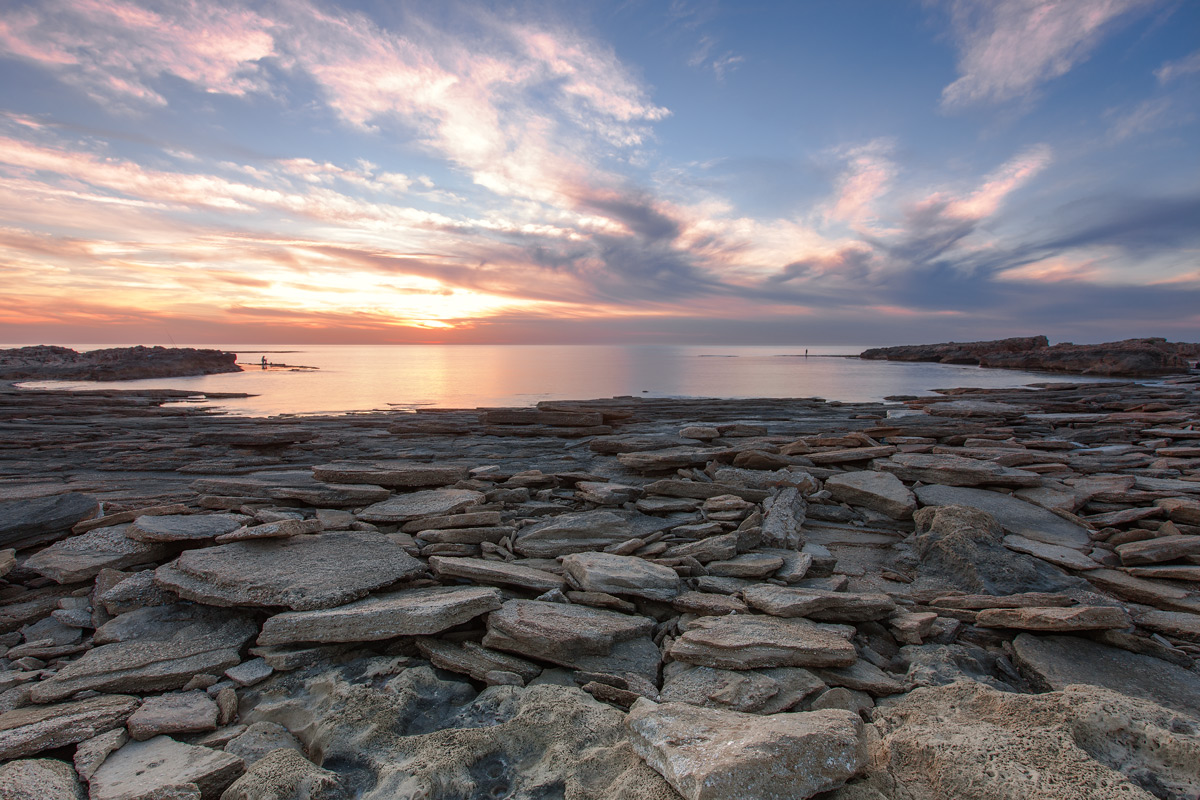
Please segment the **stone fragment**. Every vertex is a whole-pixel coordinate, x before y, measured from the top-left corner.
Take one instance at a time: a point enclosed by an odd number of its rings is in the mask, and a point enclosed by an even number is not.
[[[465,622],[501,607],[501,594],[496,588],[456,586],[421,588],[376,595],[333,608],[285,612],[266,619],[257,643],[262,646],[310,642],[320,643],[373,641],[403,636],[432,635]]]
[[[565,572],[583,590],[666,601],[679,594],[681,587],[679,576],[674,570],[636,557],[593,552],[567,555],[562,560]]]
[[[465,489],[437,489],[401,494],[370,506],[357,515],[360,520],[377,523],[400,523],[419,518],[459,513],[484,501],[484,496],[481,492]]]
[[[211,731],[216,729],[218,712],[215,702],[204,691],[197,690],[186,692],[173,692],[147,698],[140,707],[125,723],[132,738],[138,741],[144,741],[160,734],[185,734]]]
[[[896,610],[895,602],[886,594],[872,593],[864,594],[778,586],[767,584],[760,584],[745,590],[742,596],[749,605],[768,614],[780,617],[805,617],[824,621],[843,622],[859,622],[886,618]]]
[[[981,610],[976,617],[975,624],[981,627],[1004,628],[1043,632],[1064,632],[1128,628],[1132,624],[1129,616],[1122,608],[1105,606],[1074,606],[1069,608],[1053,607],[1046,608],[1030,607]]]
[[[1192,498],[1173,497],[1154,500],[1155,506],[1164,510],[1171,521],[1180,524],[1200,526],[1200,499]]]
[[[423,464],[381,464],[329,464],[313,466],[313,474],[316,480],[336,484],[370,484],[390,488],[407,488],[449,486],[467,477],[468,472],[466,468]]]
[[[629,673],[646,676],[652,681],[656,680],[661,653],[649,637],[655,626],[653,619],[575,605],[525,600],[510,600],[489,616],[487,622],[488,631],[482,642],[485,647],[514,653],[518,655],[586,671],[619,675]]]
[[[0,765],[0,796],[7,800],[87,800],[87,793],[77,779],[75,771],[68,763],[51,759],[35,759],[14,761]]]
[[[626,503],[638,500],[642,493],[642,488],[607,482],[580,481],[575,485],[576,497],[580,500],[602,506],[621,506]]]
[[[154,583],[154,570],[147,569],[129,575],[118,582],[106,591],[99,594],[98,601],[109,614],[115,616],[147,607],[168,605],[179,602],[178,596],[165,590]]]
[[[1003,486],[1015,488],[1037,486],[1043,481],[1041,476],[1032,472],[1001,466],[992,462],[945,454],[896,453],[889,458],[874,461],[875,468],[890,473],[907,482],[920,481],[924,483],[952,486]]]
[[[15,549],[8,549],[0,550],[0,578],[4,577],[16,566]]]
[[[283,726],[272,722],[260,721],[251,724],[242,732],[229,741],[223,748],[225,752],[242,758],[247,766],[253,765],[274,751],[283,748],[293,750],[303,755],[304,751],[303,744]]]
[[[746,603],[734,597],[697,591],[688,591],[680,594],[672,600],[672,608],[681,613],[689,613],[701,616],[718,616],[728,614],[742,614],[750,612]]]
[[[516,675],[523,685],[537,677],[542,671],[541,667],[511,655],[488,649],[477,643],[468,641],[458,644],[434,638],[422,637],[417,640],[418,649],[435,666],[449,671],[468,675],[476,680],[486,681],[487,675],[494,672],[501,672]]]
[[[514,586],[542,593],[566,587],[565,580],[559,575],[519,563],[491,561],[481,559],[438,556],[430,556],[429,567],[438,578],[465,578],[480,584]]]
[[[1178,536],[1164,536],[1118,545],[1116,551],[1125,566],[1134,566],[1149,564],[1156,564],[1192,556],[1200,556],[1200,536],[1180,535]]]
[[[318,519],[284,519],[247,527],[240,527],[233,531],[217,536],[215,540],[217,544],[222,544],[237,541],[260,539],[283,538],[305,534],[321,533],[324,529],[323,523]]]
[[[689,542],[673,546],[663,553],[663,558],[676,558],[691,557],[702,563],[733,559],[737,554],[737,534],[732,533],[713,536],[694,542]]]
[[[527,527],[519,533],[514,543],[514,550],[523,556],[535,558],[552,558],[562,555],[594,551],[602,551],[605,547],[634,538],[636,534],[626,517],[607,511],[589,511],[589,512],[561,514],[546,521]]]
[[[236,530],[242,526],[241,520],[231,515],[219,514],[197,514],[193,515],[159,515],[138,517],[126,530],[126,535],[131,539],[143,542],[157,542],[162,543],[200,541],[213,538]]]
[[[770,616],[750,615],[700,617],[671,645],[670,654],[675,660],[697,665],[736,670],[787,666],[802,667],[829,666],[845,666],[853,663],[858,656],[854,647],[837,628],[800,619],[784,619]]]
[[[81,742],[77,745],[74,757],[75,770],[81,779],[87,782],[109,754],[123,746],[130,740],[127,729],[120,727]]]
[[[659,450],[629,452],[618,454],[617,459],[624,467],[641,472],[659,472],[680,469],[694,466],[701,467],[729,451],[722,448],[708,448],[681,446]]]
[[[711,483],[687,480],[671,479],[662,479],[643,487],[647,495],[660,495],[670,497],[698,499],[702,500],[721,495],[732,494],[751,502],[761,502],[771,495],[771,492],[764,489],[752,488],[717,482]]]
[[[48,750],[79,742],[123,725],[139,704],[138,698],[124,695],[102,695],[92,698],[50,706],[28,706],[0,714],[0,759],[22,758]]]
[[[815,668],[813,673],[827,684],[865,692],[873,696],[883,696],[896,694],[905,690],[901,683],[874,664],[862,658],[849,666],[837,667]]]
[[[193,783],[205,799],[216,798],[245,771],[244,762],[239,757],[205,747],[184,744],[164,735],[142,742],[130,742],[111,754],[90,779],[90,800],[127,800],[131,798],[162,797],[154,792]]]
[[[1010,535],[1004,537],[1003,542],[1005,547],[1016,552],[1023,553],[1033,556],[1056,566],[1077,571],[1085,571],[1098,569],[1102,566],[1090,557],[1073,548],[1050,544],[1026,538],[1022,536]]]
[[[806,517],[807,503],[796,486],[788,486],[780,489],[764,502],[765,515],[762,526],[762,544],[767,547],[791,550],[798,550],[803,543],[803,536],[801,529]]]
[[[272,751],[258,760],[221,795],[221,800],[264,800],[269,797],[281,800],[348,800],[352,795],[342,778],[336,773],[316,766],[295,749],[287,748]]]
[[[303,486],[288,486],[269,488],[265,491],[268,497],[278,500],[295,500],[317,507],[356,507],[385,501],[391,493],[388,489],[373,485],[324,484],[314,483]]]
[[[916,508],[916,498],[894,474],[869,470],[862,470],[834,475],[826,480],[824,486],[831,494],[834,500],[868,508],[896,519],[909,519]]]
[[[1200,719],[1200,674],[1153,657],[1131,652],[1079,637],[1069,636],[1037,636],[1022,632],[1013,641],[1014,660],[1023,674],[1041,688],[1058,691],[1075,684],[1089,684],[1156,703]]]
[[[1101,569],[1088,572],[1084,575],[1090,583],[1102,590],[1123,599],[1146,604],[1165,610],[1200,614],[1200,598],[1187,591],[1159,581],[1147,580],[1117,570]]]
[[[286,606],[296,610],[309,610],[332,607],[360,598],[374,589],[425,573],[425,566],[383,535],[370,532],[332,532],[279,539],[237,542],[185,552],[175,561],[156,570],[156,582],[187,599],[215,606]]]
[[[262,658],[255,658],[230,668],[225,671],[224,675],[240,687],[252,686],[270,677],[275,669]]]
[[[680,702],[712,708],[720,708],[747,713],[775,714],[789,710],[808,696],[825,687],[824,682],[809,670],[795,667],[782,667],[753,670],[730,670],[699,666],[679,666],[683,668],[672,669],[664,682],[660,697],[663,702]]]
[[[922,505],[935,507],[955,505],[975,508],[992,516],[1005,532],[1048,544],[1072,548],[1086,552],[1091,546],[1088,530],[1082,526],[1071,522],[1041,507],[1008,495],[985,490],[950,486],[931,486],[918,487],[916,494]]]
[[[161,560],[171,553],[167,545],[159,543],[143,543],[129,539],[126,534],[130,526],[127,524],[93,530],[56,543],[29,557],[24,564],[26,568],[60,583],[74,583],[92,579],[103,569],[119,570],[129,566]]]
[[[725,577],[752,579],[764,578],[772,574],[782,567],[785,559],[772,553],[754,552],[739,555],[727,560],[709,562],[706,568],[710,575]]]
[[[766,717],[676,703],[657,704],[643,698],[634,704],[626,721],[635,750],[687,800],[738,800],[751,797],[766,800],[809,797],[839,787],[864,766],[864,749],[860,741],[862,722],[858,715],[836,710],[782,714]]]
[[[69,534],[72,526],[80,521],[94,516],[99,507],[98,500],[88,495],[73,492],[53,496],[15,500],[0,502],[0,547],[24,549],[55,541]]]

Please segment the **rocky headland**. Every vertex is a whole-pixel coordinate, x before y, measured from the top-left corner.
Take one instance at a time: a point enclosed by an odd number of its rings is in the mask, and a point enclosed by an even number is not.
[[[142,346],[102,349],[80,352],[61,346],[36,345],[27,347],[0,349],[0,380],[75,380],[108,381],[181,377],[243,371],[236,363],[237,354],[211,349],[148,347]]]
[[[23,800],[216,800],[550,798],[731,800],[820,797],[826,800],[1195,799],[1200,776],[1200,375],[1145,385],[1048,383],[1022,389],[950,391],[901,403],[843,404],[816,399],[713,401],[619,398],[516,409],[434,410],[248,420],[172,403],[168,392],[44,392],[0,387],[0,570],[0,796]]]
[[[1162,338],[1131,339],[1100,344],[1080,345],[1065,343],[1050,345],[1045,335],[991,341],[900,346],[869,349],[860,354],[861,359],[975,365],[983,367],[1116,377],[1149,377],[1187,373],[1200,357],[1200,344],[1169,342]]]

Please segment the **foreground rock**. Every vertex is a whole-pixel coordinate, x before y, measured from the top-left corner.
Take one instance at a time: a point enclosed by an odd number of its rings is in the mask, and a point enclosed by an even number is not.
[[[26,707],[0,714],[0,759],[21,758],[48,750],[79,742],[123,725],[129,716],[137,709],[139,700],[135,697],[118,695],[102,695],[92,698],[58,705]]]
[[[696,665],[730,669],[791,666],[795,667],[846,666],[853,663],[857,657],[854,646],[841,634],[845,632],[833,626],[817,624],[803,619],[786,619],[756,615],[749,616],[732,615],[720,617],[703,617],[694,621],[691,628],[681,635],[670,651],[674,659]]]
[[[735,712],[701,708],[681,703],[657,704],[641,698],[633,706],[627,719],[635,750],[687,800],[734,800],[750,797],[772,800],[809,797],[839,787],[863,767],[863,750],[859,739],[862,723],[858,716],[847,711],[830,710],[765,717]]]
[[[131,741],[107,758],[90,780],[90,800],[124,800],[128,798],[145,797],[168,788],[193,784],[203,799],[216,798],[246,770],[242,758],[208,748],[185,744],[164,735],[143,742]]]
[[[51,542],[68,535],[73,525],[92,516],[97,512],[99,505],[95,498],[81,493],[72,492],[53,496],[0,502],[0,547],[24,548]]]

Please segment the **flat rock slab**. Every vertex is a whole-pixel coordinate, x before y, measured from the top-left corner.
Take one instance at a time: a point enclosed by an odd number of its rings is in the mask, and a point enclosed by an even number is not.
[[[488,649],[475,642],[467,641],[457,644],[436,638],[422,637],[417,640],[417,648],[436,667],[461,674],[465,674],[482,683],[489,672],[501,671],[519,675],[524,682],[532,680],[542,672],[541,667],[518,657]]]
[[[329,608],[355,600],[378,588],[425,573],[425,565],[382,534],[370,532],[330,532],[277,539],[237,542],[185,552],[175,561],[156,570],[155,582],[186,599],[215,606],[286,606],[296,611]]]
[[[579,513],[564,513],[546,521],[524,528],[518,535],[514,543],[514,550],[522,556],[537,558],[552,558],[562,555],[602,550],[607,547],[634,538],[638,535],[626,517],[609,511],[591,511]]]
[[[458,513],[483,502],[484,494],[472,490],[458,489],[438,489],[421,491],[396,496],[368,507],[358,515],[359,519],[369,522],[388,523],[400,523],[420,518]]]
[[[1116,547],[1116,551],[1125,567],[1161,563],[1192,556],[1200,556],[1200,536],[1190,535],[1178,535],[1176,536],[1162,536],[1145,540],[1123,544]]]
[[[1095,630],[1123,629],[1130,627],[1132,623],[1127,612],[1120,607],[1100,606],[1075,606],[1071,607],[1032,607],[980,610],[974,623],[980,627],[1003,628],[1043,632],[1065,632]]]
[[[258,630],[255,623],[240,617],[232,617],[223,622],[196,623],[179,632],[177,639],[156,640],[134,639],[95,647],[77,660],[69,663],[52,676],[34,685],[30,691],[35,703],[56,702],[84,690],[115,692],[150,692],[180,689],[197,674],[219,674],[241,662],[240,649]]]
[[[48,750],[80,742],[123,725],[128,717],[138,708],[140,698],[123,695],[102,695],[83,700],[53,705],[29,706],[0,714],[0,760],[23,758]]]
[[[410,488],[444,486],[451,485],[469,476],[467,468],[429,465],[425,464],[397,465],[372,464],[326,464],[312,467],[314,476],[318,481],[339,484],[370,484],[390,488]]]
[[[510,600],[488,617],[488,631],[482,642],[483,646],[582,670],[612,674],[635,673],[656,682],[660,653],[649,636],[655,628],[654,620],[585,606],[529,600]]]
[[[198,786],[204,798],[216,798],[245,771],[245,762],[239,757],[206,747],[184,744],[164,735],[142,742],[129,742],[107,758],[90,780],[90,800],[126,800],[130,798],[151,797],[169,787],[192,783]]]
[[[218,514],[200,514],[194,515],[144,516],[135,520],[126,531],[126,535],[131,539],[143,542],[182,542],[211,539],[236,530],[242,526],[241,520],[230,515]]]
[[[131,525],[126,524],[96,529],[56,543],[30,557],[24,565],[29,569],[59,583],[74,583],[92,579],[104,569],[122,569],[126,567],[160,560],[169,556],[172,552],[166,544],[134,541],[126,536]]]
[[[755,670],[729,670],[706,667],[676,665],[665,681],[659,697],[665,702],[684,702],[692,705],[759,714],[776,714],[790,709],[806,697],[826,687],[825,682],[805,668],[785,667]]]
[[[499,608],[502,602],[500,590],[490,587],[448,586],[421,588],[373,596],[331,609],[285,612],[267,619],[257,642],[259,646],[312,642],[321,643],[375,641],[402,636],[425,636],[432,635]]]
[[[1078,571],[1086,571],[1098,569],[1103,566],[1077,549],[1044,543],[1016,535],[1004,536],[1003,543],[1005,547],[1016,552],[1034,556],[1042,560],[1063,568]]]
[[[626,720],[634,750],[687,800],[722,800],[806,798],[841,786],[864,766],[864,753],[859,741],[863,723],[857,715],[844,709],[760,716],[732,711],[702,708],[682,703],[657,704],[643,698],[634,704]]]
[[[693,466],[702,467],[711,461],[731,451],[724,448],[702,448],[682,446],[658,450],[646,450],[622,453],[617,456],[618,461],[627,468],[642,472],[668,471]]]
[[[1003,486],[1016,488],[1041,485],[1042,477],[1036,473],[1005,467],[994,463],[952,455],[900,453],[874,462],[877,469],[894,474],[902,480],[949,486]]]
[[[142,705],[127,721],[127,727],[132,738],[139,741],[144,741],[161,734],[185,734],[211,731],[217,729],[218,706],[203,690],[173,692],[147,698]]]
[[[283,500],[296,500],[315,507],[355,507],[384,501],[390,496],[390,490],[376,485],[363,485],[314,483],[310,485],[269,488],[265,492],[270,499]]]
[[[830,476],[825,482],[824,488],[830,491],[834,500],[868,508],[896,519],[909,519],[916,507],[916,500],[913,494],[896,476],[889,473],[870,470],[863,470]]]
[[[564,570],[582,590],[638,597],[651,600],[667,601],[679,594],[681,587],[680,577],[673,569],[635,557],[593,552],[567,555],[562,560]]]
[[[693,664],[734,670],[786,666],[805,667],[848,666],[857,659],[856,650],[840,629],[802,619],[784,619],[771,616],[749,615],[730,615],[717,617],[701,617],[691,623],[691,627],[678,638],[669,651],[675,660]]]
[[[88,495],[74,492],[49,496],[0,502],[0,547],[10,547],[22,549],[54,541],[69,534],[73,525],[96,514],[100,505],[95,498]]]
[[[440,578],[446,577],[467,579],[483,584],[513,586],[543,593],[551,590],[565,588],[566,581],[559,575],[519,563],[492,561],[477,558],[430,556],[429,565],[434,574]]]
[[[954,486],[929,485],[917,488],[916,495],[922,505],[935,507],[953,505],[966,506],[986,512],[995,518],[1005,532],[1043,543],[1086,551],[1092,546],[1087,529],[1069,521],[1043,508],[1008,495],[985,490]]]
[[[774,616],[789,618],[804,617],[823,621],[844,622],[860,622],[886,618],[896,611],[896,603],[886,594],[838,592],[816,589],[782,587],[769,584],[760,584],[745,590],[743,596],[746,602],[756,609]]]
[[[1160,659],[1119,649],[1083,638],[1070,636],[1037,636],[1023,632],[1013,641],[1014,659],[1021,672],[1044,688],[1057,691],[1073,684],[1088,684],[1102,687],[1134,697],[1151,701],[1200,719],[1200,675]]]

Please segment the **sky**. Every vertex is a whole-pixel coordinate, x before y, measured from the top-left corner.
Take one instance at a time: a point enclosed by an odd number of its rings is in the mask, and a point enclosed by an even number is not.
[[[605,0],[512,3],[297,0],[0,0],[0,343],[526,343],[895,344],[1045,334],[1055,341],[1097,342],[1143,335],[1200,341],[1200,4],[1191,0]]]

